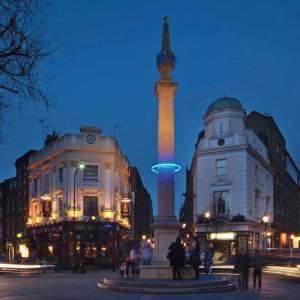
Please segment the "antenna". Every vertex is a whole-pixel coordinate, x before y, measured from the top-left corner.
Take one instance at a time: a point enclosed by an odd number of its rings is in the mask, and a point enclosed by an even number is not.
[[[44,144],[45,138],[45,120],[48,118],[46,117],[38,120],[39,124],[42,124],[42,144]]]
[[[113,128],[113,137],[116,138],[116,129],[121,127],[124,125],[122,124],[116,124],[118,125],[114,125]]]

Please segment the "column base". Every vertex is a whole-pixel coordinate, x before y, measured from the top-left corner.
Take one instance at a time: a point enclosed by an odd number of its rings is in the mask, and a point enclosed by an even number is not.
[[[172,267],[167,265],[153,265],[149,266],[140,266],[140,279],[153,279],[157,280],[162,279],[173,279],[173,274]],[[189,280],[194,279],[195,274],[193,268],[190,266],[186,266],[181,269],[181,275],[183,279],[187,279]]]
[[[170,261],[166,258],[169,251],[168,249],[171,243],[175,242],[179,232],[180,226],[175,217],[168,219],[157,219],[155,223],[151,225],[154,232],[154,255],[152,265],[161,265],[168,266]]]

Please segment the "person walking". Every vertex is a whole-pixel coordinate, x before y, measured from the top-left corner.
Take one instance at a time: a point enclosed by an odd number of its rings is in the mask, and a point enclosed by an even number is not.
[[[260,254],[258,249],[255,249],[255,253],[253,257],[252,257],[253,275],[253,288],[256,288],[256,282],[258,279],[258,287],[261,288],[262,274],[263,259],[261,255]]]
[[[151,247],[149,243],[143,243],[142,246],[141,253],[142,257],[142,261],[143,265],[150,265],[151,263],[152,255],[152,251]]]
[[[123,264],[126,258],[126,252],[127,250],[125,246],[125,243],[121,242],[118,246],[116,251],[117,255],[116,260],[116,268],[120,268],[121,269],[122,262]]]
[[[79,259],[76,255],[76,257],[74,257],[73,262],[73,273],[77,274],[79,270]]]
[[[200,278],[200,272],[199,268],[201,264],[201,258],[200,247],[199,243],[196,243],[194,248],[191,252],[191,264],[194,270],[195,274],[195,280],[199,280]]]
[[[131,274],[133,278],[135,278],[137,269],[137,265],[138,259],[136,251],[134,246],[132,246],[130,251],[129,254],[129,255],[126,259],[126,275],[127,279],[129,276],[129,272],[131,268]]]
[[[240,286],[242,290],[248,290],[249,273],[250,265],[250,258],[246,250],[246,249],[243,248],[240,255],[238,255],[237,260],[238,269],[241,277],[240,282]]]
[[[177,237],[176,241],[172,243],[169,247],[169,251],[167,257],[169,260],[172,267],[173,275],[173,280],[180,280],[182,279],[181,274],[181,270],[184,266],[185,258],[185,252],[183,246],[182,246],[180,237]]]
[[[207,275],[212,274],[211,266],[212,264],[213,257],[211,249],[210,248],[206,250],[204,254],[204,268]]]

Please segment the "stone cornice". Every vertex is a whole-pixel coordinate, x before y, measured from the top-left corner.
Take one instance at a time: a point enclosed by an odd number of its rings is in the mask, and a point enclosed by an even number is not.
[[[173,96],[175,96],[177,88],[177,83],[173,81],[166,81],[160,80],[156,82],[155,87],[155,93],[159,98],[159,95],[164,93],[166,94],[170,94]]]

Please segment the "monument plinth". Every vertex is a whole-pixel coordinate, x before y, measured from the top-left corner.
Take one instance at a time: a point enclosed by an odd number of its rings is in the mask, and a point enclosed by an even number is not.
[[[176,60],[170,46],[170,39],[168,19],[164,17],[162,44],[161,50],[157,57],[157,67],[161,75],[155,86],[155,93],[158,99],[158,163],[152,167],[153,172],[157,173],[158,179],[158,205],[157,216],[153,225],[154,237],[155,244],[154,251],[153,266],[146,267],[141,268],[141,278],[153,278],[157,275],[157,278],[171,278],[171,270],[167,267],[169,262],[166,258],[170,244],[176,240],[180,226],[175,216],[174,189],[174,177],[176,172],[180,170],[180,166],[174,162],[174,98],[176,93],[177,83],[171,78],[171,73],[175,68]],[[163,266],[160,270],[159,266]]]

